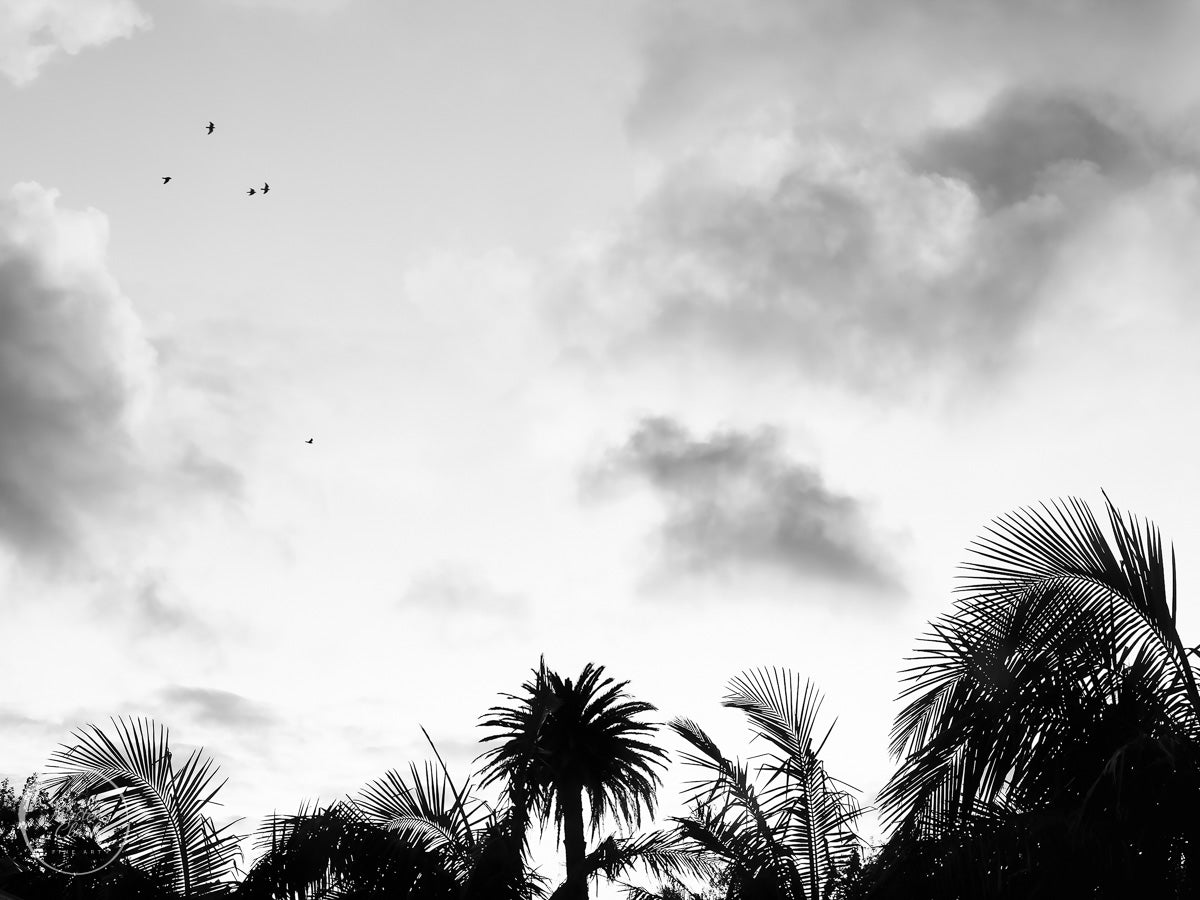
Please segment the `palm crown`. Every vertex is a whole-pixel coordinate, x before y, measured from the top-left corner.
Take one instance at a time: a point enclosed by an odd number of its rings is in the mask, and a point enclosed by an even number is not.
[[[496,730],[482,740],[499,742],[480,756],[484,761],[482,786],[503,779],[511,791],[519,791],[544,825],[552,815],[562,835],[567,865],[566,896],[586,896],[583,796],[587,798],[591,831],[594,835],[606,815],[613,814],[626,822],[641,823],[643,807],[653,816],[656,790],[662,781],[654,766],[665,766],[666,752],[642,739],[655,734],[656,727],[634,717],[656,710],[651,704],[629,698],[624,690],[628,683],[603,677],[604,667],[588,663],[574,682],[546,669],[543,657],[533,679],[522,685],[523,695],[503,695],[514,702],[513,707],[492,707],[481,726]]]
[[[653,816],[656,790],[662,779],[652,765],[668,758],[665,751],[639,738],[655,734],[655,726],[635,720],[634,716],[657,710],[652,704],[628,698],[623,689],[629,684],[602,677],[605,667],[587,663],[575,683],[545,668],[544,659],[533,680],[523,684],[524,695],[503,695],[518,703],[512,707],[493,707],[481,725],[499,730],[482,740],[503,742],[482,754],[485,785],[502,778],[513,784],[524,784],[530,791],[530,799],[545,821],[553,810],[556,823],[562,824],[564,799],[559,790],[569,785],[580,787],[587,796],[593,833],[598,829],[604,816],[611,813],[640,825],[642,806]]]

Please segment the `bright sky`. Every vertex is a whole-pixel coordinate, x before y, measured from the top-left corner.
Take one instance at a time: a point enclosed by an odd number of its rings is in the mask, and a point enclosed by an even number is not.
[[[1101,510],[1101,487],[1122,507],[1154,519],[1180,550],[1183,594],[1200,547],[1194,418],[1200,277],[1200,88],[1193,45],[1200,5],[1182,0],[812,0],[556,2],[549,0],[0,0],[0,609],[3,632],[0,774],[23,778],[80,724],[148,714],[168,724],[179,747],[202,745],[223,766],[226,810],[252,829],[265,813],[343,794],[427,754],[421,724],[460,774],[478,751],[476,718],[523,681],[542,653],[565,676],[594,660],[662,713],[696,718],[733,754],[751,753],[739,715],[719,707],[728,679],[752,666],[787,666],[823,689],[829,768],[872,798],[893,769],[886,750],[901,668],[928,620],[949,609],[952,580],[967,544],[992,518],[1018,506],[1078,494]],[[662,799],[670,812],[683,769],[674,769]]]

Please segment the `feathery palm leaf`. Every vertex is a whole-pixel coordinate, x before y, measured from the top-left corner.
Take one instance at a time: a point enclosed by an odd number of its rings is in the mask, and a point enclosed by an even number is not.
[[[682,835],[696,852],[720,859],[728,868],[730,897],[763,896],[825,898],[858,851],[859,841],[851,826],[862,813],[853,795],[828,774],[819,755],[833,726],[813,749],[813,734],[822,699],[814,686],[783,670],[753,670],[733,679],[723,705],[744,711],[758,738],[764,739],[773,749],[762,755],[756,773],[764,779],[761,787],[752,782],[748,766],[725,756],[709,735],[689,719],[675,719],[670,728],[699,752],[685,752],[684,761],[705,771],[706,776],[689,784],[690,814],[675,820]]]
[[[72,734],[77,743],[63,746],[51,757],[50,764],[58,773],[53,781],[58,791],[73,792],[83,799],[92,798],[106,805],[111,827],[124,833],[124,858],[129,864],[162,877],[181,898],[202,897],[225,890],[239,851],[239,835],[228,833],[234,822],[217,829],[207,811],[224,782],[213,785],[218,770],[196,748],[177,769],[170,754],[168,729],[148,719],[126,721],[113,719],[116,740],[93,724]]]
[[[302,809],[295,815],[270,817],[258,831],[258,847],[265,851],[240,885],[239,896],[256,900],[344,900],[385,895],[389,891],[414,898],[456,898],[457,882],[435,853],[377,825],[351,802],[337,801],[324,808]]]
[[[911,859],[932,852],[946,857],[938,871],[964,873],[972,854],[983,855],[997,872],[1019,857],[1075,861],[1075,880],[1093,877],[1117,886],[1140,872],[1141,887],[1181,863],[1158,858],[1167,849],[1200,840],[1186,808],[1200,801],[1197,772],[1182,762],[1200,756],[1200,708],[1194,666],[1178,634],[1174,554],[1168,573],[1158,529],[1121,515],[1105,495],[1111,543],[1088,506],[1077,499],[1003,515],[973,546],[953,612],[935,621],[908,669],[902,698],[911,698],[893,725],[891,751],[902,763],[880,794],[886,820]],[[896,849],[882,855],[875,871],[901,865]],[[1016,838],[1018,822],[1028,833],[1023,843]],[[1091,856],[1103,860],[1103,867],[1082,862]]]
[[[393,769],[361,790],[357,799],[346,798],[325,808],[270,820],[259,831],[259,846],[266,851],[243,882],[244,897],[266,900],[279,897],[338,900],[394,894],[416,900],[527,900],[541,896],[542,878],[530,870],[526,861],[526,810],[509,805],[490,812],[484,802],[472,796],[470,779],[458,790],[435,747],[440,769],[429,763],[422,769],[410,764],[410,780]]]

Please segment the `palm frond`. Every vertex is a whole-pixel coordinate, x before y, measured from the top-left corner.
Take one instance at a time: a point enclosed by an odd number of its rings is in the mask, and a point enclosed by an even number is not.
[[[57,790],[77,792],[81,798],[103,798],[111,808],[112,825],[125,833],[124,855],[129,863],[146,871],[168,873],[174,888],[182,898],[200,897],[222,889],[239,855],[240,836],[228,832],[235,822],[217,829],[207,811],[224,782],[214,785],[217,768],[196,748],[177,769],[170,751],[168,730],[149,719],[113,720],[116,740],[93,724],[72,734],[77,743],[62,746],[51,758],[50,765],[58,774],[54,780]],[[121,790],[119,798],[112,795],[113,786]]]

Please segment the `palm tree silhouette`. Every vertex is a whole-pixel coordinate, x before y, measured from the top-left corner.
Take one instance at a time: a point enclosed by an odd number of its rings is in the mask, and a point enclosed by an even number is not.
[[[833,724],[814,750],[814,726],[823,699],[810,681],[801,685],[798,676],[785,670],[751,670],[733,679],[722,705],[744,711],[758,739],[771,746],[757,767],[758,782],[752,777],[749,765],[726,757],[710,736],[691,720],[676,717],[669,726],[694,749],[684,755],[684,761],[703,770],[707,775],[691,783],[688,799],[693,807],[689,814],[672,820],[694,853],[717,858],[724,869],[721,881],[727,897],[790,900],[797,898],[827,899],[855,865],[862,845],[851,826],[863,812],[848,787],[828,774],[820,755]]]
[[[1178,632],[1174,551],[1168,569],[1157,527],[1120,514],[1105,494],[1110,540],[1089,507],[1077,499],[1004,515],[973,545],[954,612],[936,621],[913,661],[902,697],[913,697],[894,722],[891,751],[903,763],[878,796],[893,834],[867,872],[874,896],[980,897],[1051,896],[1197,896],[1200,880],[1193,861],[1200,852],[1200,830],[1194,811],[1200,803],[1200,709],[1195,668]]]
[[[481,787],[503,779],[511,796],[530,805],[544,827],[552,814],[565,849],[566,879],[552,895],[552,900],[587,900],[589,875],[603,867],[604,847],[615,854],[622,846],[607,842],[591,855],[587,853],[584,820],[585,795],[593,836],[606,815],[615,814],[626,823],[641,824],[642,807],[653,817],[656,790],[662,781],[654,766],[665,766],[666,752],[639,738],[655,734],[656,726],[634,718],[656,709],[651,704],[632,699],[623,691],[629,682],[614,683],[613,678],[603,678],[604,667],[587,663],[574,683],[547,669],[543,656],[532,680],[523,684],[521,695],[502,694],[516,704],[493,707],[480,726],[496,730],[482,740],[499,742],[477,758],[484,759]]]
[[[235,823],[216,828],[208,811],[223,783],[212,786],[218,771],[200,748],[193,751],[177,769],[169,749],[169,730],[150,719],[114,720],[115,739],[93,724],[72,734],[77,742],[56,752],[49,761],[58,774],[50,782],[57,792],[100,803],[109,828],[124,835],[121,861],[150,876],[169,895],[189,900],[227,892],[238,855],[240,836],[227,832]]]
[[[526,809],[512,805],[495,810],[474,795],[470,778],[458,789],[435,747],[439,766],[410,764],[408,778],[392,769],[351,798],[285,816],[271,816],[258,831],[258,846],[263,852],[240,885],[236,896],[250,900],[275,900],[280,897],[356,897],[401,896],[415,900],[530,900],[541,895],[541,878],[527,865]]]

